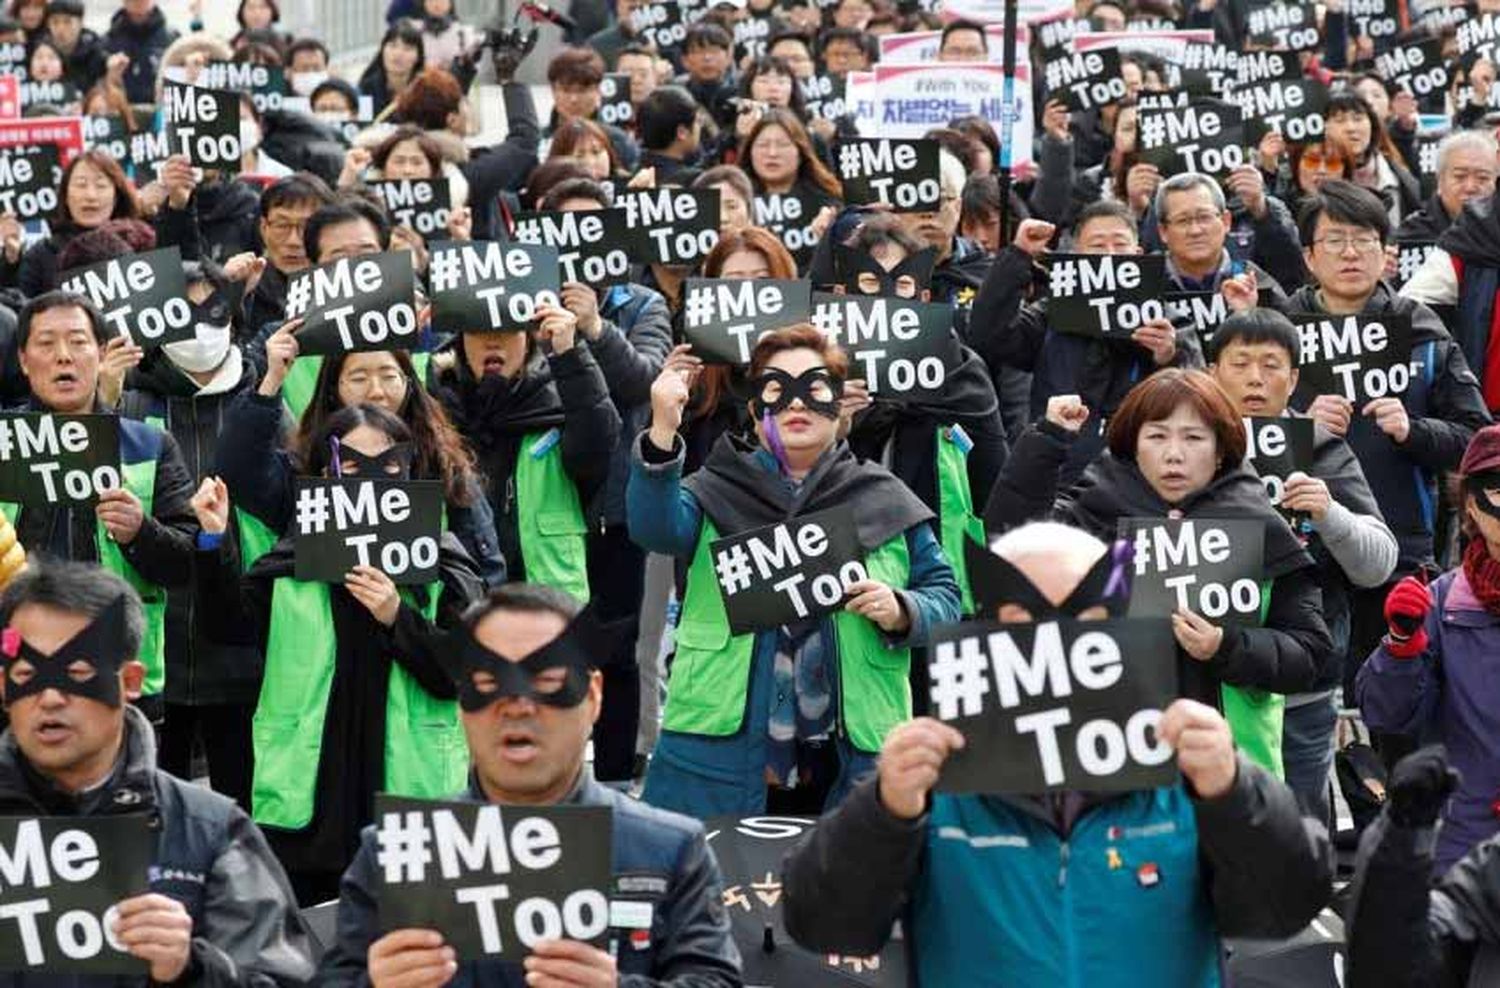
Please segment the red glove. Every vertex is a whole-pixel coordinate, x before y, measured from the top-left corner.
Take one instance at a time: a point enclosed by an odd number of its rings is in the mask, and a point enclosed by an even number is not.
[[[1429,587],[1416,576],[1407,576],[1397,583],[1387,596],[1384,607],[1384,615],[1388,624],[1388,634],[1383,642],[1387,650],[1394,657],[1406,659],[1420,655],[1427,647],[1428,637],[1425,627],[1425,619],[1435,603]]]

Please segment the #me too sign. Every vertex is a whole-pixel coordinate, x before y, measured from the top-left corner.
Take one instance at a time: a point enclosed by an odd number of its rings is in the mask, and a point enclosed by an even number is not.
[[[358,565],[377,567],[398,585],[425,584],[438,579],[443,499],[441,482],[346,478],[299,478],[296,483],[295,535],[295,578],[303,581],[342,583],[347,573]]]
[[[0,500],[34,506],[50,505],[83,506],[95,504],[104,491],[121,487],[119,419],[113,415],[59,415],[50,413],[12,412],[0,414]]]

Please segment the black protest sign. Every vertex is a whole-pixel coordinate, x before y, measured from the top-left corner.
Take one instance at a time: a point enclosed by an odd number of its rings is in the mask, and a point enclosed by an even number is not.
[[[804,100],[804,111],[809,120],[824,119],[833,121],[850,114],[846,99],[846,78],[819,74],[798,81]]]
[[[151,822],[146,814],[109,815],[0,818],[0,861],[5,862],[3,887],[0,891],[0,938],[0,971],[47,977],[77,975],[129,977],[134,984],[147,974],[147,962],[130,954],[112,930],[117,903],[149,892],[148,877],[155,845]]]
[[[1163,90],[1152,92],[1141,91],[1137,97],[1137,106],[1139,111],[1155,109],[1182,109],[1187,107],[1192,101],[1191,95],[1185,90],[1180,88]]]
[[[826,200],[817,196],[794,194],[759,193],[753,199],[754,224],[772,232],[788,249],[801,267],[805,267],[817,243],[817,235],[810,227]]]
[[[1260,519],[1200,519],[1122,518],[1119,523],[1119,536],[1132,541],[1134,570],[1128,616],[1164,618],[1179,610],[1189,610],[1216,624],[1259,626],[1264,599],[1262,586],[1265,521]]]
[[[19,81],[24,81],[27,75],[28,50],[25,42],[0,42],[0,74],[15,78]]]
[[[1247,417],[1243,420],[1247,435],[1247,460],[1263,481],[1271,504],[1279,509],[1287,477],[1296,472],[1310,474],[1313,462],[1315,445],[1314,423],[1311,419],[1288,417]]]
[[[635,260],[671,266],[696,267],[718,243],[721,197],[717,189],[691,190],[668,186],[652,189],[624,191],[615,197],[614,208],[623,213],[637,243]]]
[[[630,280],[632,262],[632,247],[639,245],[636,236],[629,228],[624,213],[613,208],[583,211],[541,211],[516,214],[512,238],[518,242],[552,247],[558,250],[560,277],[563,282],[578,282],[598,287],[624,283]]]
[[[1047,256],[1051,292],[1047,305],[1048,325],[1054,331],[1085,336],[1127,338],[1148,320],[1167,318],[1168,312],[1163,297],[1165,290],[1165,261],[1161,255],[1051,254]]]
[[[1443,44],[1441,39],[1433,38],[1394,47],[1379,54],[1375,57],[1375,69],[1382,79],[1399,89],[1420,98],[1443,93],[1449,82],[1448,68],[1442,52]]]
[[[1324,131],[1324,115],[1328,100],[1327,87],[1319,82],[1306,79],[1291,80],[1272,80],[1241,86],[1235,90],[1234,99],[1240,107],[1245,123],[1245,140],[1255,146],[1268,132],[1279,132],[1288,142],[1303,143],[1322,139]]]
[[[1049,60],[1057,55],[1071,50],[1073,38],[1080,33],[1089,33],[1091,29],[1088,20],[1064,16],[1050,19],[1033,25],[1041,50]]]
[[[809,320],[811,313],[811,290],[809,281],[788,279],[705,279],[691,278],[686,281],[683,294],[683,317],[684,339],[693,346],[694,354],[707,362],[740,365],[747,364],[752,350],[763,333]]]
[[[1256,51],[1240,53],[1237,69],[1237,85],[1242,85],[1277,79],[1299,79],[1302,75],[1300,65],[1295,55],[1287,52]]]
[[[437,929],[460,963],[484,960],[521,961],[540,940],[568,939],[603,947],[609,926],[612,861],[612,809],[607,806],[503,806],[493,803],[427,801],[377,794],[375,803],[377,904],[381,932],[412,928]]]
[[[161,107],[168,146],[172,154],[183,154],[193,166],[225,172],[239,172],[243,153],[239,130],[240,112],[238,95],[234,93],[167,82],[164,86]]]
[[[88,296],[99,309],[110,329],[124,334],[146,351],[166,344],[195,338],[196,331],[179,249],[175,246],[140,254],[130,254],[66,272],[59,277],[62,290]]]
[[[710,548],[731,631],[736,635],[816,618],[843,607],[848,586],[868,578],[852,512],[842,509],[828,509],[713,541]]]
[[[195,80],[196,85],[210,89],[240,93],[248,91],[257,112],[282,111],[288,91],[284,68],[280,66],[234,62],[208,62]]]
[[[123,116],[112,115],[86,115],[81,118],[85,149],[99,149],[118,161],[124,163],[130,161],[130,135]]]
[[[1481,16],[1469,18],[1458,25],[1456,29],[1457,49],[1462,66],[1469,67],[1480,58],[1494,59],[1497,45],[1500,45],[1500,15],[1488,13]]]
[[[80,98],[77,88],[67,79],[43,80],[30,79],[19,83],[19,101],[22,108],[48,107],[59,108],[78,102]]]
[[[121,487],[119,419],[112,415],[64,415],[48,413],[0,412],[0,501],[36,506],[49,505],[79,506],[96,504],[102,491]]]
[[[1438,169],[1438,152],[1442,137],[1438,135],[1419,135],[1413,141],[1416,154],[1415,172],[1419,181],[1423,198],[1430,198],[1436,194]]]
[[[1203,97],[1227,96],[1238,78],[1238,53],[1220,44],[1189,43],[1184,47],[1180,67],[1180,85],[1190,92]]]
[[[1145,110],[1139,112],[1138,131],[1142,161],[1158,166],[1164,177],[1194,171],[1219,177],[1251,161],[1245,150],[1242,117],[1238,105],[1214,100],[1194,100],[1187,107]]]
[[[161,164],[174,153],[168,142],[168,135],[164,129],[145,131],[138,131],[129,135],[129,160],[138,173],[155,178]]]
[[[1320,44],[1320,35],[1316,21],[1316,12],[1311,6],[1298,3],[1269,2],[1252,7],[1247,11],[1246,28],[1249,44],[1257,48],[1275,49],[1295,52],[1315,50]]]
[[[440,335],[482,331],[524,331],[532,327],[538,305],[560,305],[560,287],[556,249],[529,244],[475,241],[434,243],[429,263],[433,326]]]
[[[1397,273],[1392,280],[1394,287],[1399,288],[1412,278],[1437,248],[1437,244],[1432,242],[1420,242],[1418,243],[1403,243],[1398,246]]]
[[[1169,319],[1177,329],[1190,328],[1196,333],[1202,347],[1206,353],[1213,335],[1231,313],[1222,292],[1183,292],[1179,293],[1168,293],[1164,298]]]
[[[380,197],[395,224],[409,227],[425,239],[432,239],[445,234],[451,213],[450,187],[447,178],[410,179],[375,181],[368,185]]]
[[[439,578],[439,546],[444,500],[441,482],[351,478],[297,478],[294,539],[296,580],[342,584],[347,574],[358,565],[377,567],[397,585],[426,584]]]
[[[1320,394],[1340,395],[1355,403],[1356,412],[1372,399],[1403,395],[1410,384],[1411,366],[1412,329],[1410,316],[1386,312],[1377,317],[1360,315],[1291,314],[1299,336],[1299,377],[1296,395],[1298,407],[1304,407]]]
[[[1347,19],[1351,23],[1354,35],[1370,38],[1377,50],[1382,50],[1394,43],[1401,31],[1401,19],[1398,0],[1348,0],[1345,6]]]
[[[610,73],[603,76],[600,85],[601,102],[597,115],[598,121],[604,124],[623,128],[631,126],[634,118],[634,108],[631,98],[631,79],[627,73]]]
[[[1049,101],[1060,101],[1071,111],[1088,111],[1122,100],[1126,94],[1125,84],[1121,74],[1119,49],[1105,48],[1076,53],[1064,53],[1050,59],[1045,63],[1044,76]]]
[[[738,65],[743,65],[750,61],[764,56],[772,26],[770,11],[766,10],[761,15],[751,11],[751,16],[735,23],[733,30],[734,52],[734,62]]]
[[[895,212],[934,212],[941,206],[941,190],[939,178],[939,147],[937,141],[928,139],[904,140],[881,138],[849,138],[840,140],[834,154],[846,204],[852,205],[885,204]]]
[[[651,47],[664,54],[678,49],[683,42],[688,25],[684,15],[685,11],[683,3],[667,1],[643,4],[631,12],[630,19],[635,37],[640,44]]]
[[[345,352],[414,348],[419,335],[414,301],[415,279],[410,252],[390,251],[378,254],[344,258],[301,272],[288,282],[286,314],[289,319],[301,317],[305,322],[296,332],[300,354],[331,354]]]
[[[934,715],[962,732],[967,743],[943,764],[938,786],[941,791],[1030,794],[1061,790],[1114,792],[1173,785],[1178,775],[1172,749],[1155,736],[1163,710],[1178,696],[1177,657],[1172,632],[1165,622],[1125,620],[1079,622],[1067,620],[1036,624],[960,623],[936,630],[929,651],[930,704]]]
[[[943,393],[948,369],[956,364],[960,356],[952,333],[953,310],[951,305],[856,294],[819,293],[813,295],[812,324],[844,348],[850,359],[850,375],[864,380],[871,396],[876,399],[933,396]]]
[[[0,213],[9,213],[24,221],[51,217],[58,210],[58,189],[59,149],[52,145],[27,147],[0,147]]]

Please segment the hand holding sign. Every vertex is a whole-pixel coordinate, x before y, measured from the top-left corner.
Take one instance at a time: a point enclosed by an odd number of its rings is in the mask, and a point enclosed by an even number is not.
[[[1197,661],[1206,662],[1214,657],[1222,644],[1224,636],[1223,629],[1199,615],[1187,610],[1179,610],[1171,616],[1173,632],[1179,644],[1188,655]]]
[[[1308,407],[1308,413],[1317,424],[1335,436],[1342,437],[1346,435],[1352,419],[1353,403],[1340,395],[1323,394],[1317,396]]]
[[[1175,357],[1177,348],[1175,331],[1171,322],[1165,318],[1153,318],[1132,332],[1131,340],[1151,353],[1155,365],[1160,367],[1170,364]]]
[[[952,726],[930,717],[920,717],[902,724],[891,731],[883,744],[878,763],[878,792],[881,803],[892,815],[905,820],[915,819],[925,812],[928,795],[937,784],[943,764],[951,752],[962,749],[966,743],[963,734]]]
[[[1220,290],[1228,307],[1236,313],[1247,313],[1254,309],[1258,303],[1258,281],[1253,269],[1247,269],[1244,273],[1225,279],[1221,285]]]
[[[144,521],[144,513],[141,501],[131,492],[123,488],[113,488],[102,493],[95,508],[97,520],[104,525],[111,540],[120,545],[129,545],[139,533]]]
[[[535,338],[540,342],[550,343],[552,355],[559,355],[574,348],[579,317],[561,306],[543,302],[536,310],[536,318],[540,321],[535,333]]]
[[[194,177],[194,168],[185,154],[173,154],[163,163],[158,174],[159,179],[166,191],[168,204],[174,211],[186,209],[197,183]]]
[[[852,583],[845,591],[849,599],[845,605],[845,611],[863,616],[890,634],[902,634],[910,628],[910,617],[896,592],[889,586],[876,580],[866,579]]]
[[[527,976],[527,983],[542,988],[553,986],[560,988],[614,988],[618,983],[617,965],[613,956],[599,949],[577,941],[559,939],[538,942],[523,963]]]
[[[294,334],[303,324],[303,318],[296,318],[285,323],[268,338],[265,345],[267,361],[267,369],[258,387],[258,394],[268,397],[279,393],[286,377],[299,352],[299,344]]]
[[[568,282],[562,285],[561,297],[562,305],[577,318],[577,331],[583,334],[585,338],[591,341],[597,340],[602,331],[602,325],[598,305],[598,297],[593,288],[578,282]]]
[[[377,622],[388,628],[394,625],[401,602],[397,588],[392,580],[377,568],[366,565],[355,566],[345,577],[345,587],[351,595],[370,612]]]
[[[1306,513],[1315,523],[1323,521],[1332,502],[1326,482],[1298,471],[1287,476],[1279,505],[1285,511]]]
[[[1406,408],[1399,398],[1386,397],[1372,400],[1363,407],[1360,414],[1374,419],[1376,426],[1396,443],[1405,443],[1410,433],[1410,420]]]
[[[434,930],[407,928],[393,931],[374,941],[368,950],[367,969],[373,988],[440,988],[448,983],[457,970],[456,955],[452,947],[446,945],[441,934]]]
[[[1194,700],[1183,698],[1175,701],[1167,708],[1157,726],[1157,737],[1176,751],[1178,768],[1195,793],[1202,799],[1215,799],[1227,793],[1233,787],[1237,774],[1237,763],[1231,730],[1227,721],[1218,711]]]
[[[149,893],[120,901],[117,907],[118,912],[113,931],[116,938],[133,955],[147,962],[150,981],[160,984],[174,984],[182,975],[190,962],[193,921],[181,902],[164,895]]]

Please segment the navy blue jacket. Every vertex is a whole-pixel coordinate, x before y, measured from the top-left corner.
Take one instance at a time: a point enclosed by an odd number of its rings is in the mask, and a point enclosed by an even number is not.
[[[609,386],[610,396],[622,420],[621,436],[634,436],[650,424],[650,389],[672,347],[672,319],[664,298],[653,290],[637,284],[619,285],[604,293],[600,303],[600,317],[604,324],[600,337],[589,345]],[[629,471],[629,443],[619,442],[612,454],[608,478],[589,515],[607,525],[623,525],[626,517],[625,489]]]

